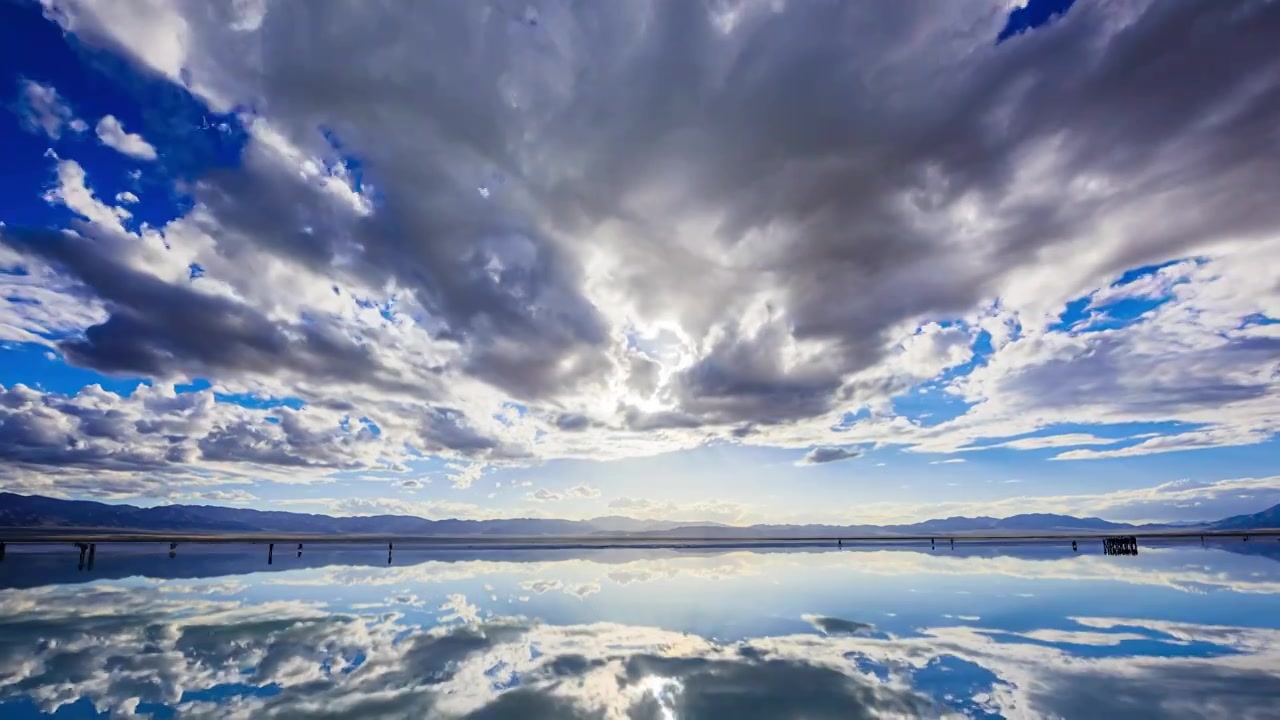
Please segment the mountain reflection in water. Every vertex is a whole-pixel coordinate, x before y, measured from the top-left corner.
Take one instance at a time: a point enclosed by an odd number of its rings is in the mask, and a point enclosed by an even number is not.
[[[532,718],[1169,717],[1276,718],[1280,704],[1280,565],[1276,547],[1189,544],[1146,547],[1136,556],[1105,556],[1101,547],[1080,553],[1054,545],[968,545],[934,550],[906,547],[743,549],[623,549],[447,550],[398,546],[388,568],[385,547],[315,546],[277,553],[268,567],[265,546],[180,546],[171,560],[166,545],[98,545],[93,570],[77,570],[76,547],[9,546],[0,578],[0,717],[407,717]]]

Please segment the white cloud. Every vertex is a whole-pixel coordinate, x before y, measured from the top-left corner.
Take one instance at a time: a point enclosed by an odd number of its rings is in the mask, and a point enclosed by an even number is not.
[[[478,623],[480,619],[478,607],[474,604],[469,602],[464,594],[454,593],[449,595],[439,609],[446,612],[440,616],[440,621],[444,623],[456,621],[468,624]]]
[[[528,493],[527,496],[529,499],[541,502],[557,501],[563,499],[564,495],[549,490],[545,488],[539,488],[538,490]]]
[[[620,497],[612,500],[607,504],[609,508],[620,511],[627,516],[640,519],[656,519],[681,522],[695,522],[706,521],[733,524],[737,523],[750,516],[759,516],[755,508],[737,503],[714,500],[707,500],[685,503],[664,502],[646,498]]]
[[[585,583],[576,585],[566,590],[567,593],[581,599],[593,594],[599,593],[602,589],[599,583],[591,582],[593,583]]]
[[[365,516],[387,514],[420,517],[428,519],[472,519],[479,520],[503,518],[510,514],[498,510],[469,503],[435,500],[406,500],[395,498],[323,498],[309,499],[303,502],[318,504],[327,508],[328,512],[338,516]]]
[[[934,321],[925,325],[901,343],[901,356],[899,361],[903,371],[916,378],[923,379],[932,378],[944,370],[966,362],[972,356],[971,345],[972,340],[964,330],[958,327],[943,327]]]
[[[623,510],[647,510],[656,506],[655,502],[647,499],[627,497],[621,497],[610,501],[607,505],[611,508]]]
[[[486,467],[482,464],[473,462],[469,463],[458,462],[446,464],[450,471],[446,476],[454,489],[467,489],[486,472]]]
[[[72,110],[61,97],[54,87],[23,78],[20,82],[20,89],[16,109],[23,124],[28,130],[41,132],[53,141],[60,138],[65,128],[77,133],[81,133],[87,130],[87,124],[75,116]]]
[[[115,197],[116,201],[125,204],[134,204],[139,202],[139,198],[133,193],[128,191],[119,192]]]
[[[197,494],[195,498],[202,500],[208,500],[221,503],[236,504],[243,504],[253,502],[260,499],[250,492],[240,489],[233,489],[231,490],[223,490],[209,491]]]
[[[599,489],[583,483],[569,488],[561,492],[556,492],[543,487],[525,494],[528,499],[539,502],[552,502],[569,499],[590,499],[599,497],[602,493]]]
[[[519,584],[521,588],[538,594],[554,591],[558,591],[564,589],[564,583],[559,580],[547,580],[535,579],[533,580],[523,581]]]
[[[111,115],[107,115],[100,119],[96,127],[96,134],[101,142],[123,154],[139,160],[152,161],[157,158],[157,153],[154,147],[139,134],[126,132],[118,119]]]
[[[47,202],[60,204],[75,212],[90,222],[118,233],[125,232],[121,222],[132,217],[131,213],[122,207],[108,205],[97,199],[94,193],[86,184],[86,173],[78,163],[72,160],[58,160],[57,165],[57,185],[46,192],[44,198]]]
[[[1031,450],[1064,447],[1101,446],[1117,444],[1123,442],[1129,438],[1111,438],[1099,437],[1086,433],[1064,433],[1062,434],[1023,438],[996,443],[960,448],[962,450],[979,450],[995,448],[1004,448],[1022,450]]]

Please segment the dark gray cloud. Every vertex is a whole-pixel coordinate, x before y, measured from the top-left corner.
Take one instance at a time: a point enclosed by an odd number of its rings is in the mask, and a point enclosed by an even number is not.
[[[631,682],[638,682],[650,677],[670,678],[679,682],[681,692],[673,698],[674,716],[694,718],[730,717],[762,719],[784,717],[830,718],[922,717],[942,714],[943,710],[923,695],[871,683],[836,669],[789,659],[751,659],[745,656],[736,661],[695,658],[672,658],[640,654],[626,659],[626,675]],[[638,709],[641,716],[660,717],[658,702],[652,701],[650,707]]]
[[[558,415],[555,419],[555,424],[558,429],[569,432],[580,431],[588,428],[591,424],[591,420],[585,416],[580,414],[566,413]]]
[[[94,386],[86,389],[76,398],[42,393],[21,385],[6,389],[0,386],[0,459],[11,465],[59,466],[64,465],[115,471],[153,471],[177,466],[191,460],[196,453],[188,434],[191,430],[189,419],[171,433],[152,433],[147,425],[138,421],[141,409],[121,408],[113,402],[117,397]],[[194,394],[186,399],[193,406],[203,399]]]
[[[1247,236],[1276,226],[1280,212],[1269,199],[1280,184],[1280,172],[1256,150],[1276,143],[1270,122],[1280,111],[1271,40],[1280,23],[1274,3],[1179,2],[1143,4],[1120,30],[1106,8],[1083,6],[1053,25],[994,47],[1003,18],[989,10],[964,14],[925,4],[792,4],[777,14],[743,7],[732,34],[719,31],[714,15],[695,3],[657,2],[638,7],[547,12],[536,29],[481,8],[424,8],[389,19],[339,3],[281,3],[266,15],[254,88],[272,100],[272,114],[299,137],[314,117],[330,122],[384,193],[379,209],[356,229],[366,273],[399,277],[471,347],[469,371],[524,398],[549,393],[602,369],[603,326],[581,291],[581,237],[610,222],[625,225],[629,244],[618,283],[636,303],[673,309],[696,338],[759,291],[771,292],[786,323],[780,331],[725,340],[679,378],[679,407],[709,422],[779,422],[827,410],[842,376],[876,362],[887,329],[914,316],[963,312],[1045,251],[1087,237],[1098,218],[1142,210],[1160,196],[1209,199],[1193,217],[1134,225],[1124,242],[1100,256],[1094,273],[1107,274],[1174,253],[1207,237]],[[1105,176],[1118,188],[1103,197],[1018,192],[1030,157],[1051,151],[1055,177]],[[966,203],[988,206],[998,219],[978,250],[937,222]],[[775,358],[791,339],[831,344],[822,368],[795,368]],[[677,220],[708,211],[721,219],[699,249],[677,233]],[[672,182],[680,196],[663,204],[670,218],[645,216],[640,197]],[[741,249],[771,227],[786,234],[786,243]],[[274,251],[299,253],[272,233],[254,234]],[[927,52],[910,44],[918,31],[935,43]],[[242,204],[233,202],[218,214],[232,223]],[[722,253],[731,264],[704,259]]]
[[[187,465],[201,461],[335,469],[361,466],[369,462],[368,449],[378,441],[369,428],[344,426],[336,416],[312,417],[308,412],[282,408],[269,411],[252,411],[232,405],[215,403],[211,392],[172,394],[143,387],[127,398],[92,385],[73,396],[45,393],[20,385],[0,389],[0,456],[11,475],[25,468],[51,473],[59,491],[104,495],[136,494],[144,490],[164,493],[164,475],[177,484]],[[76,470],[90,475],[76,479],[63,476]],[[104,473],[138,474],[134,477],[109,476]],[[183,482],[199,482],[197,475]]]
[[[826,635],[869,635],[876,629],[872,625],[830,616],[809,616],[805,618]]]
[[[674,389],[679,407],[708,423],[734,423],[746,421],[764,424],[777,423],[819,415],[829,410],[837,400],[835,392],[840,385],[841,369],[821,361],[789,368],[782,355],[786,332],[775,323],[754,337],[746,339],[727,339],[715,347],[691,368],[682,372]]]
[[[115,243],[64,233],[5,228],[0,231],[0,242],[50,262],[84,283],[87,290],[104,303],[110,315],[105,322],[85,329],[82,336],[59,341],[58,347],[69,362],[101,371],[151,377],[197,376],[216,377],[225,373],[246,373],[262,376],[290,374],[316,381],[364,383],[402,391],[426,389],[389,373],[369,347],[321,322],[287,324],[272,320],[244,303],[164,281],[153,275],[133,270],[110,252]]]
[[[1053,677],[1042,687],[1031,693],[1032,700],[1043,707],[1052,707],[1062,717],[1088,716],[1105,707],[1110,715],[1136,718],[1157,718],[1174,716],[1205,719],[1225,716],[1243,718],[1265,718],[1280,699],[1280,679],[1271,673],[1258,670],[1216,667],[1210,663],[1201,662],[1170,666],[1157,673],[1168,685],[1162,686],[1147,682],[1134,683],[1132,678],[1085,670]]]
[[[1044,412],[1087,406],[1104,407],[1115,413],[1147,416],[1153,419],[1177,416],[1189,410],[1218,407],[1263,398],[1275,391],[1274,380],[1248,371],[1280,358],[1280,338],[1249,337],[1223,338],[1213,346],[1177,349],[1177,358],[1162,347],[1134,341],[1124,333],[1101,333],[1088,339],[1087,350],[1025,368],[1000,379],[1000,395]],[[1159,376],[1144,374],[1153,355],[1168,360]],[[1147,339],[1159,341],[1159,335]]]
[[[595,6],[539,1],[536,24],[504,4],[421,4],[388,12],[361,2],[280,0],[247,32],[222,11],[182,6],[184,83],[214,104],[251,106],[250,143],[239,163],[193,183],[197,223],[227,264],[265,256],[371,294],[396,293],[428,341],[450,346],[447,359],[315,317],[303,306],[292,320],[129,268],[120,245],[6,229],[5,243],[55,263],[106,306],[109,318],[61,344],[68,360],[98,370],[164,377],[188,374],[364,386],[421,397],[456,409],[402,420],[406,428],[434,428],[425,444],[499,456],[521,455],[465,421],[471,408],[450,394],[475,380],[531,407],[544,429],[585,436],[602,429],[684,439],[727,434],[765,444],[773,431],[854,406],[885,402],[920,380],[897,362],[903,338],[928,321],[969,317],[992,304],[1037,318],[1135,266],[1195,254],[1224,239],[1253,244],[1280,224],[1280,168],[1274,162],[1280,90],[1273,39],[1280,30],[1280,5],[1259,0],[1084,3],[1049,25],[995,44],[1008,19],[1008,3],[693,3],[669,0]],[[74,0],[52,0],[70,31],[170,76],[180,73],[135,46],[155,28],[101,23]],[[1258,398],[1258,383],[1237,378],[1150,395],[1153,408]],[[1116,367],[1099,359],[1097,388],[1124,384]],[[207,440],[211,452],[241,453],[235,438]],[[265,456],[286,463],[297,459],[241,435]],[[791,447],[825,441],[799,432],[782,435]],[[967,343],[972,335],[949,326],[950,339]],[[637,337],[666,339],[640,352]],[[1254,360],[1275,349],[1258,339]]]
[[[327,472],[368,467],[397,468],[407,442],[421,452],[498,461],[525,458],[526,450],[482,435],[459,413],[448,409],[420,407],[403,413],[412,421],[405,427],[392,430],[324,408],[247,408],[230,402],[217,402],[212,391],[176,393],[165,387],[140,387],[129,395],[118,395],[93,385],[74,395],[51,394],[19,385],[0,389],[0,475],[12,490],[36,493],[77,494],[107,497],[136,496],[171,497],[193,486],[245,480],[230,469],[240,464],[249,476],[299,469]],[[214,469],[200,471],[200,464],[218,463]],[[317,475],[304,475],[295,481],[315,481]]]
[[[864,453],[860,450],[841,447],[816,447],[811,450],[801,459],[800,464],[807,465],[823,464],[833,462],[860,457]]]

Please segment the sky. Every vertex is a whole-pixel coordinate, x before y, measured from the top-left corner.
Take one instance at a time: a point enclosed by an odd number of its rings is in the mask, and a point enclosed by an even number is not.
[[[1194,521],[1260,511],[1280,498],[1280,48],[1280,3],[1251,0],[999,0],[841,3],[776,0],[405,3],[287,0],[17,0],[0,10],[0,491],[138,504],[195,503],[346,514],[398,513],[440,518],[623,516],[727,522],[899,522],[953,515],[1058,512],[1133,521]]]

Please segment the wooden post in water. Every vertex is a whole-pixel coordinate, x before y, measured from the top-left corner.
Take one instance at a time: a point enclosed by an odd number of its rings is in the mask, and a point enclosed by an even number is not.
[[[1073,540],[1072,542],[1072,546],[1073,552],[1078,552],[1077,541]]]
[[[274,543],[269,543],[268,562],[269,566],[273,563],[273,559]]]
[[[83,571],[85,568],[86,555],[88,547],[84,542],[77,542],[76,545],[79,550],[79,554],[78,571]]]
[[[87,565],[87,569],[91,571],[94,565],[96,553],[96,543],[92,543],[89,545]]]
[[[4,561],[6,550],[6,544],[0,540],[0,561]]]

